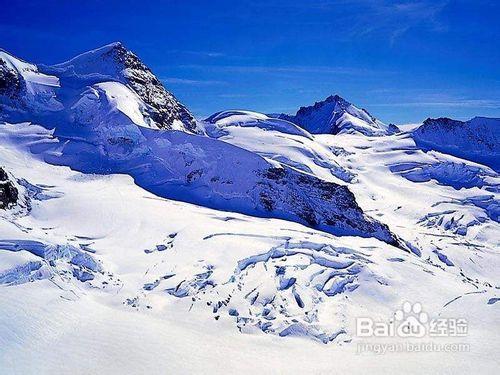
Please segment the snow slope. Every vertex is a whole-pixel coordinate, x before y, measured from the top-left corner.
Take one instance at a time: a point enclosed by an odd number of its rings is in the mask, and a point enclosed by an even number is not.
[[[38,142],[29,149],[49,163],[69,166],[73,169],[96,174],[123,173],[131,175],[137,184],[162,197],[180,200],[226,211],[233,211],[264,217],[275,217],[295,221],[330,232],[341,234],[354,234],[367,237],[372,236],[393,244],[399,243],[388,227],[364,214],[347,187],[298,172],[288,167],[275,167],[260,156],[220,141],[179,132],[160,132],[139,127],[122,116],[102,120],[90,111],[83,112],[91,119],[86,129],[59,128],[44,142]],[[14,134],[15,142],[23,142]]]
[[[147,78],[142,77],[139,82],[149,82],[150,73],[136,57],[119,45],[114,44],[80,55],[66,63],[44,69],[58,76],[60,84],[55,100],[63,106],[63,110],[54,112],[46,110],[21,110],[15,115],[8,113],[0,114],[0,120],[27,119],[54,131],[52,141],[33,146],[31,150],[48,162],[58,165],[66,165],[83,172],[100,174],[123,173],[131,175],[137,184],[160,196],[224,210],[265,217],[273,217],[295,221],[330,232],[340,234],[355,234],[366,237],[373,236],[392,244],[403,245],[390,231],[387,226],[364,214],[347,187],[330,180],[324,180],[285,165],[276,166],[257,154],[208,137],[194,135],[187,131],[159,131],[140,90],[131,83],[123,84],[123,76],[130,78],[137,71],[143,72]],[[21,89],[13,102],[18,104],[32,99]],[[294,124],[285,123],[288,128],[303,134]],[[172,108],[166,106],[161,108],[172,115]],[[109,80],[118,77],[122,82]],[[182,120],[182,116],[175,115],[176,119]],[[122,70],[124,63],[128,68]]]
[[[267,160],[277,166],[286,166],[318,177],[326,181],[341,183],[352,180],[353,176],[335,161],[335,148],[326,148],[315,140],[314,136],[294,124],[284,120],[271,118],[263,114],[245,111],[225,111],[213,115],[206,119],[204,125],[208,135],[212,137],[251,151],[263,156]]]

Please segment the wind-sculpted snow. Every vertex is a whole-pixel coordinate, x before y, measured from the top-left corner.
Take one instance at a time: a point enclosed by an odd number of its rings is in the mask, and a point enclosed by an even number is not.
[[[413,132],[413,136],[418,146],[426,150],[436,150],[487,165],[498,172],[500,169],[500,119],[494,118],[476,117],[472,119],[464,122],[447,118],[429,119],[425,120],[423,124]]]
[[[496,172],[484,166],[443,155],[435,155],[430,162],[407,162],[394,164],[389,167],[392,172],[398,174],[415,183],[419,183],[435,181],[440,185],[449,186],[457,190],[472,191],[464,196],[452,197],[441,199],[433,204],[428,213],[417,222],[427,227],[440,227],[446,231],[465,236],[470,230],[474,231],[475,227],[479,228],[491,220],[499,223],[500,205],[500,200],[497,196],[500,192],[500,178]]]
[[[373,136],[387,135],[399,130],[394,126],[388,126],[376,119],[365,110],[356,107],[339,96],[335,95],[327,98],[324,101],[318,102],[311,106],[300,108],[295,115],[280,114],[279,118],[287,120],[300,126],[309,132],[315,134],[359,133],[364,135]]]
[[[478,187],[493,192],[500,192],[500,179],[498,174],[488,168],[475,165],[468,164],[464,162],[448,161],[445,160],[431,164],[419,163],[405,163],[392,165],[390,168],[392,172],[397,173],[414,182],[421,182],[435,180],[441,184],[451,186],[456,189]]]
[[[272,118],[260,113],[247,111],[223,111],[214,114],[203,121],[211,125],[215,125],[217,126],[208,129],[213,131],[218,130],[224,133],[227,127],[233,127],[237,126],[242,127],[253,127],[261,129],[265,131],[275,131],[280,133],[306,137],[306,138],[311,139],[313,138],[308,132],[296,125],[288,121],[280,119]]]

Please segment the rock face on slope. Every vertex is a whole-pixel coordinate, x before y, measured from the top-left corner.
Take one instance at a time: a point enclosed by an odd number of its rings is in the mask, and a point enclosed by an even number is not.
[[[270,212],[281,210],[295,214],[300,221],[311,227],[342,235],[358,235],[364,237],[374,237],[395,246],[399,245],[397,238],[392,234],[387,226],[367,217],[358,205],[352,192],[345,186],[321,180],[310,175],[299,173],[287,168],[275,168],[271,167],[264,172],[264,180],[258,183],[263,187],[259,195],[261,205]]]
[[[4,169],[0,167],[0,209],[7,209],[11,207],[16,204],[19,195],[18,190],[13,183],[9,178],[9,177]]]
[[[200,133],[195,118],[162,84],[146,65],[141,62],[139,58],[120,43],[114,43],[95,50],[84,53],[64,63],[51,66],[28,64],[5,52],[0,51],[0,94],[3,98],[0,102],[0,112],[5,120],[35,120],[39,117],[45,117],[56,112],[58,120],[65,116],[67,121],[74,120],[70,113],[75,102],[93,86],[110,82],[120,84],[130,91],[129,97],[134,96],[135,106],[140,108],[141,125],[155,128]],[[118,103],[117,107],[126,108],[128,103]]]
[[[21,83],[16,71],[8,66],[6,61],[0,58],[0,96],[9,99],[14,99],[19,92],[21,88]]]
[[[452,155],[487,165],[499,172],[500,168],[500,119],[494,118],[476,117],[472,119],[464,122],[447,118],[428,119],[412,133],[417,145],[425,149],[430,149],[448,153]]]
[[[309,132],[315,134],[359,133],[370,136],[386,135],[395,132],[397,128],[388,126],[378,120],[363,109],[359,109],[338,95],[334,95],[314,104],[315,105],[300,108],[295,115],[280,114],[278,117],[294,123],[300,126]]]

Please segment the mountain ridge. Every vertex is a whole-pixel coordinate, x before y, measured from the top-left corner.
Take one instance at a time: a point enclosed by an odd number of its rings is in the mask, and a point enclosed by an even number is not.
[[[455,120],[446,117],[426,119],[421,126],[412,131],[412,135],[418,145],[425,149],[445,152],[460,157],[488,165],[498,172],[500,168],[500,118],[490,118],[478,116],[466,121]]]
[[[300,112],[322,132],[312,133],[297,123],[251,111],[224,110],[195,123],[199,131],[191,131],[173,107],[156,105],[183,125],[160,127],[147,95],[157,96],[150,72],[115,44],[54,67],[36,65],[0,54],[0,332],[0,346],[7,356],[0,355],[0,368],[14,367],[22,373],[46,371],[75,372],[74,363],[93,363],[97,372],[115,372],[117,362],[125,372],[158,372],[163,368],[184,369],[191,364],[199,373],[216,372],[231,359],[255,372],[256,363],[266,372],[275,360],[283,360],[285,372],[325,372],[325,365],[344,366],[347,373],[371,356],[357,355],[355,348],[367,343],[356,330],[356,318],[363,317],[405,328],[408,321],[390,319],[404,311],[410,300],[431,319],[451,317],[471,322],[470,335],[461,338],[474,355],[473,370],[497,353],[494,310],[499,300],[500,175],[485,165],[465,158],[464,149],[496,151],[497,119],[475,118],[468,124],[451,120],[429,120],[414,132],[392,132],[391,128],[337,95]],[[431,353],[434,363],[450,368],[450,361],[439,353]],[[408,365],[408,357],[392,353],[400,368]],[[438,337],[439,344],[455,343],[455,337]],[[464,353],[456,352],[456,368],[463,365]],[[421,371],[421,356],[413,360],[415,371]],[[493,360],[485,365],[492,373],[497,368]],[[185,356],[194,351],[201,361]],[[452,144],[453,150],[434,149]]]

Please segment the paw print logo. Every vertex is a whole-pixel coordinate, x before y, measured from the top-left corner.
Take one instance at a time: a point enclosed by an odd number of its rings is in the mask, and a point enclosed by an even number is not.
[[[422,311],[422,306],[419,302],[412,305],[410,302],[405,302],[403,305],[401,310],[397,310],[395,314],[395,319],[398,323],[397,330],[397,334],[401,337],[421,337],[425,336],[426,332],[426,324],[429,320],[428,314]]]

